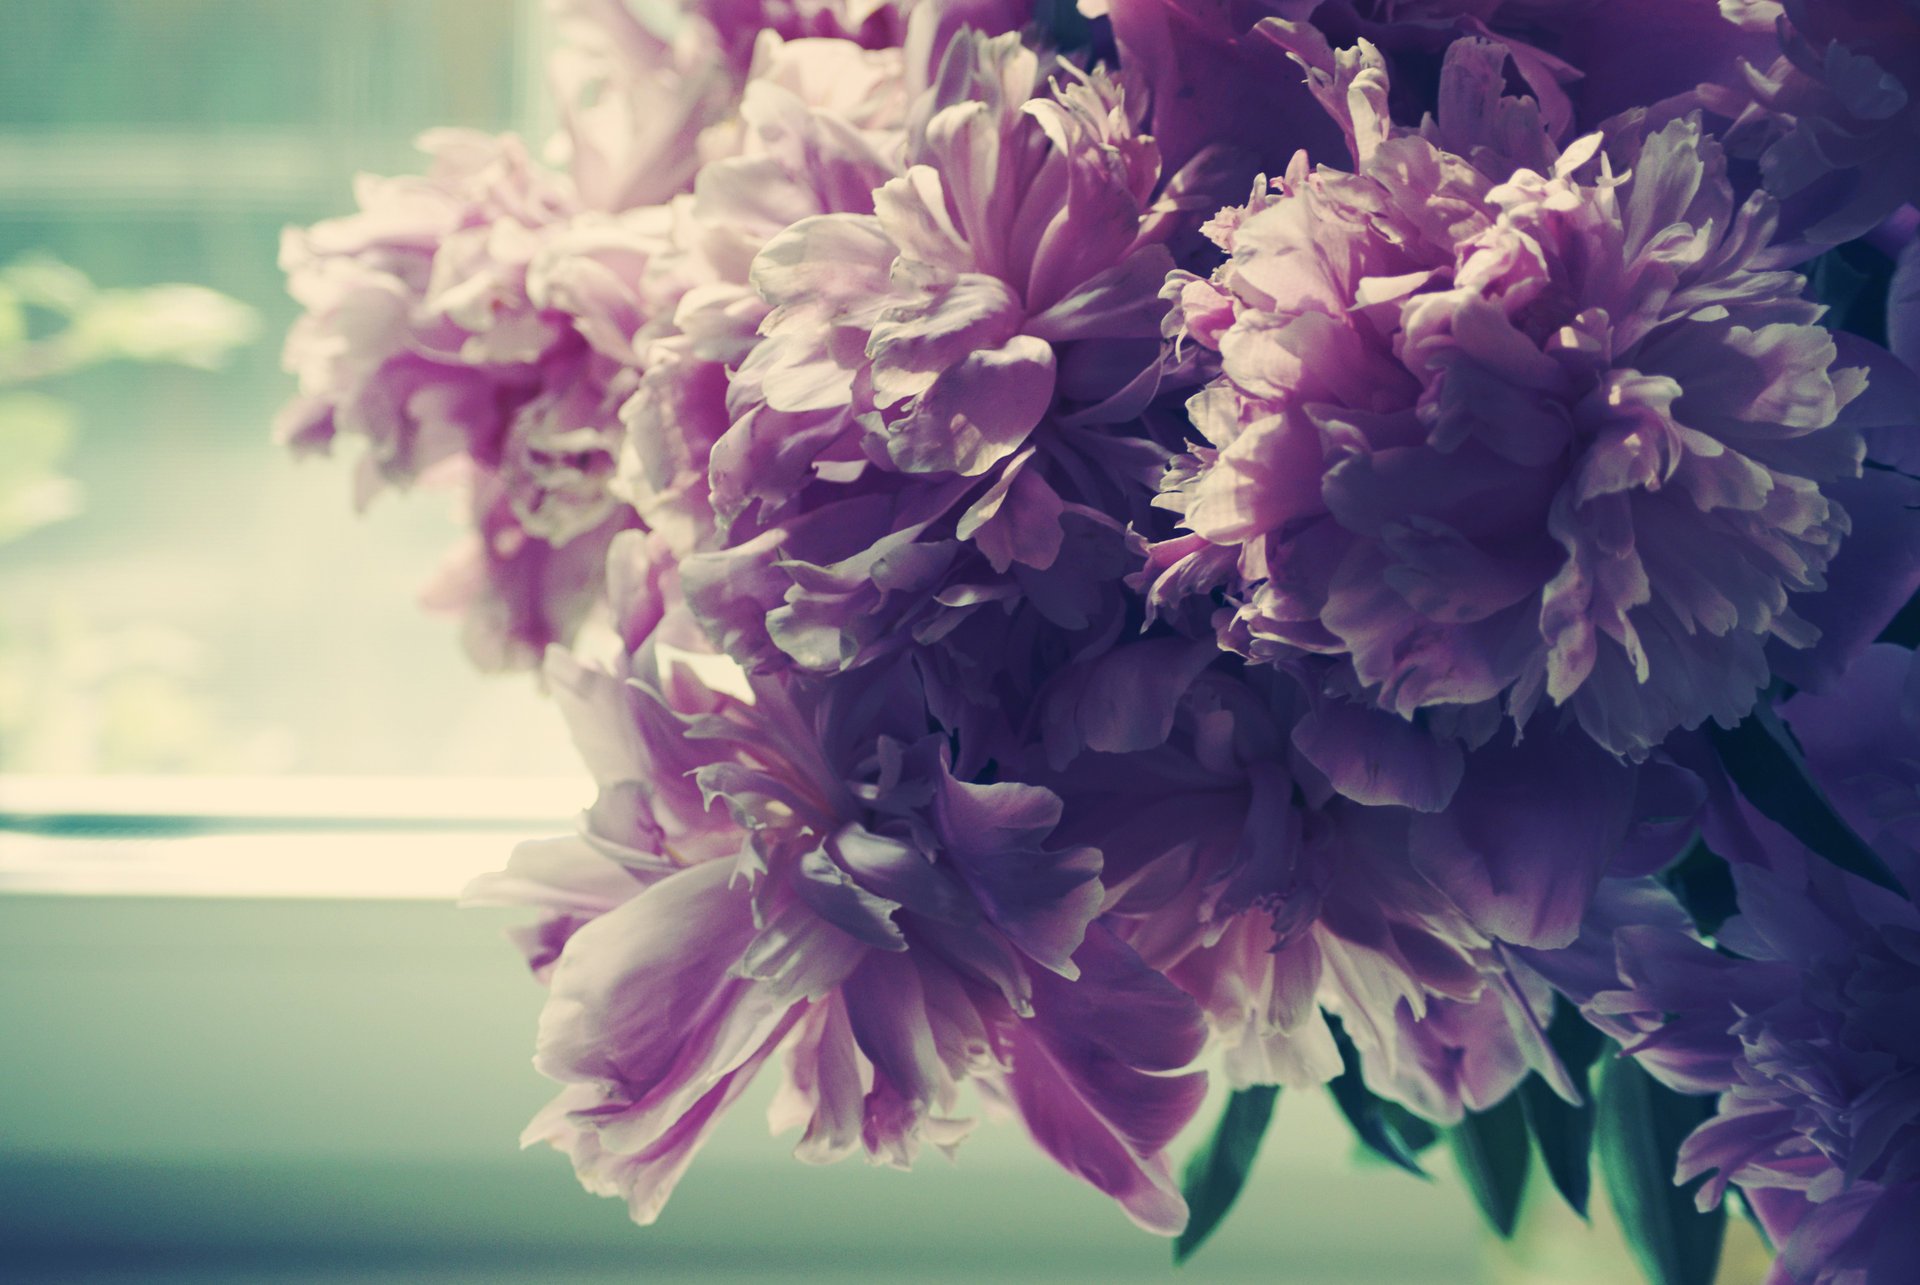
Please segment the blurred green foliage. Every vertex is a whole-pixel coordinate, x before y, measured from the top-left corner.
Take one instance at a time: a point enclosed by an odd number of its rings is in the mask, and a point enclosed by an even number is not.
[[[259,332],[255,312],[225,295],[199,286],[171,284],[138,289],[101,288],[76,269],[45,255],[29,255],[0,268],[0,545],[80,513],[84,499],[80,485],[63,471],[83,425],[74,404],[34,386],[111,362],[162,363],[214,370]],[[75,771],[150,770],[174,765],[211,739],[211,729],[182,682],[196,660],[191,640],[154,625],[103,631],[92,624],[84,604],[65,599],[40,619],[0,628],[0,768],[29,763]]]
[[[78,431],[78,415],[70,403],[24,386],[72,374],[113,360],[175,364],[210,370],[219,369],[233,351],[256,337],[259,323],[252,309],[218,292],[194,285],[170,284],[137,289],[99,288],[80,271],[49,257],[30,254],[0,268],[0,544],[79,512],[79,486],[60,472]]]

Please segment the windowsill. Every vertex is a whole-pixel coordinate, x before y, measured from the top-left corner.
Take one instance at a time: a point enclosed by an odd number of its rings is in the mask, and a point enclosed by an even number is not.
[[[588,788],[582,779],[400,778],[15,777],[0,782],[0,894],[231,898],[326,898],[392,900],[446,900],[479,873],[500,867],[516,842],[567,833]]]

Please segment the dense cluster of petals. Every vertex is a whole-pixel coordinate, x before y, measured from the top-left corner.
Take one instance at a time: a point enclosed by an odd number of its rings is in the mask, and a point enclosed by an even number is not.
[[[1340,132],[1317,104],[1288,58],[1287,26],[1307,23],[1337,47],[1365,40],[1380,52],[1390,73],[1389,102],[1395,120],[1411,124],[1437,109],[1445,52],[1462,37],[1498,41],[1514,63],[1514,82],[1536,101],[1545,125],[1557,140],[1594,129],[1625,109],[1671,110],[1699,88],[1733,82],[1743,61],[1765,61],[1772,56],[1772,36],[1725,20],[1719,0],[1228,0],[1082,0],[1082,11],[1108,16],[1123,62],[1147,82],[1155,99],[1154,126],[1169,162],[1178,166],[1202,151],[1216,151],[1218,173],[1238,175],[1239,192],[1222,191],[1217,205],[1239,200],[1256,172],[1281,173],[1299,149],[1317,163],[1341,163]]]
[[[1120,669],[1165,712],[1163,727],[1088,724],[1080,738],[1088,747],[1046,779],[1067,801],[1065,832],[1102,848],[1115,930],[1201,1004],[1220,1046],[1230,1083],[1320,1086],[1344,1068],[1327,1018],[1338,1018],[1361,1056],[1361,1071],[1371,1090],[1437,1122],[1498,1103],[1534,1068],[1573,1099],[1578,1093],[1540,1037],[1551,995],[1538,977],[1512,974],[1498,955],[1497,941],[1563,940],[1577,928],[1585,898],[1573,894],[1567,922],[1535,925],[1536,887],[1496,888],[1486,897],[1448,895],[1458,869],[1457,841],[1408,808],[1363,806],[1341,796],[1292,743],[1313,715],[1305,692],[1292,682],[1233,678],[1216,666],[1195,675],[1192,662],[1208,658],[1191,643],[1168,640],[1123,646],[1092,669],[1094,684]],[[1527,780],[1541,813],[1566,804],[1567,794],[1545,771]],[[1600,828],[1630,824],[1625,803],[1616,815],[1591,818]],[[1574,884],[1587,877],[1571,852],[1567,876]],[[1507,819],[1525,833],[1525,813]]]
[[[903,1168],[925,1142],[950,1150],[967,1132],[958,1088],[981,1080],[1022,1114],[1040,1144],[1154,1230],[1176,1231],[1185,1214],[1161,1151],[1198,1104],[1205,1077],[1176,1074],[1197,1054],[1204,1032],[1197,1006],[1101,925],[1100,852],[1053,839],[1063,805],[1048,788],[1011,781],[980,784],[955,777],[948,738],[929,728],[912,666],[895,662],[860,686],[746,678],[723,657],[673,647],[698,633],[671,610],[620,675],[588,668],[555,651],[548,676],[602,787],[580,838],[525,846],[505,871],[477,882],[469,897],[543,904],[550,914],[524,941],[554,991],[541,1025],[537,1066],[567,1087],[526,1135],[569,1151],[590,1186],[625,1196],[637,1220],[651,1222],[710,1125],[779,1047],[788,1049],[776,1123],[801,1126],[800,1157],[825,1162],[857,1150]]]
[[[535,666],[547,645],[567,642],[597,608],[608,541],[637,520],[611,487],[625,435],[619,410],[634,392],[637,344],[670,316],[675,289],[650,264],[671,247],[665,202],[690,183],[703,145],[722,151],[740,77],[715,57],[717,33],[696,21],[669,38],[653,30],[621,0],[556,0],[553,82],[565,128],[556,139],[559,171],[536,160],[519,138],[442,129],[420,140],[433,162],[424,176],[358,180],[358,213],[286,233],[281,258],[293,295],[306,311],[288,337],[285,360],[301,387],[279,422],[280,437],[300,452],[328,452],[342,438],[360,442],[356,496],[363,505],[382,489],[432,480],[465,488],[473,532],[424,595],[430,604],[464,613],[468,654],[486,668]]]
[[[864,663],[909,641],[933,642],[971,613],[1027,603],[1062,627],[1085,627],[1087,611],[1057,584],[1117,584],[1125,518],[1142,508],[1164,454],[1152,442],[1109,431],[1137,418],[1159,386],[1160,283],[1170,268],[1157,150],[1138,124],[1142,103],[1119,79],[1036,53],[1014,36],[964,36],[951,44],[929,91],[917,100],[893,173],[836,210],[796,219],[753,258],[750,284],[772,308],[727,388],[730,425],[713,447],[710,480],[724,538],[687,563],[689,598],[712,634],[746,665],[832,672]]]
[[[286,234],[281,255],[292,291],[307,310],[289,335],[286,358],[303,391],[281,416],[280,433],[299,452],[324,452],[343,438],[360,441],[356,494],[362,505],[386,488],[437,479],[465,485],[475,533],[429,591],[429,600],[466,613],[468,652],[485,667],[532,665],[547,644],[569,638],[592,604],[608,539],[631,520],[607,489],[621,444],[618,411],[627,378],[620,363],[583,337],[549,273],[580,213],[571,185],[534,163],[516,139],[442,130],[422,140],[435,163],[422,178],[361,179],[359,213]]]
[[[1191,534],[1155,548],[1150,594],[1162,603],[1218,588],[1221,644],[1257,660],[1306,654],[1343,660],[1368,701],[1400,714],[1495,705],[1521,727],[1546,703],[1565,708],[1609,752],[1640,757],[1677,728],[1739,720],[1768,679],[1767,644],[1808,647],[1818,636],[1792,609],[1796,596],[1818,591],[1849,522],[1821,486],[1859,474],[1863,444],[1841,415],[1865,385],[1864,371],[1843,365],[1796,275],[1761,265],[1773,214],[1764,197],[1736,207],[1719,147],[1692,117],[1673,121],[1614,161],[1593,136],[1559,152],[1525,103],[1500,97],[1502,49],[1466,39],[1451,46],[1438,117],[1417,133],[1389,124],[1381,64],[1365,45],[1334,60],[1301,29],[1301,59],[1329,99],[1341,98],[1357,171],[1311,170],[1301,164],[1211,225],[1228,261],[1209,278],[1175,281],[1174,335],[1217,356],[1221,374],[1189,404],[1201,445],[1168,475],[1163,499]]]
[[[1912,160],[1920,150],[1920,7],[1911,0],[1727,0],[1721,6],[1731,22],[1776,36],[1773,49],[1747,63],[1743,80],[1712,95],[1736,119],[1727,134],[1730,148],[1757,160],[1766,187],[1785,202],[1794,230],[1814,245],[1831,245],[1860,236],[1904,204],[1920,201],[1920,169]]]
[[[1697,1196],[1706,1208],[1736,1184],[1781,1250],[1781,1280],[1832,1285],[1899,1280],[1915,1251],[1910,1214],[1920,1190],[1920,1054],[1910,1019],[1913,992],[1920,983],[1920,909],[1905,895],[1828,866],[1729,785],[1720,786],[1703,819],[1703,838],[1730,863],[1740,911],[1705,942],[1670,895],[1643,885],[1608,888],[1591,913],[1580,950],[1534,961],[1651,1072],[1683,1092],[1719,1094],[1719,1110],[1680,1149],[1678,1181],[1707,1177]],[[1830,692],[1797,695],[1782,708],[1816,778],[1857,833],[1867,839],[1908,889],[1920,881],[1920,716],[1887,694],[1913,691],[1920,669],[1904,647],[1869,648]]]

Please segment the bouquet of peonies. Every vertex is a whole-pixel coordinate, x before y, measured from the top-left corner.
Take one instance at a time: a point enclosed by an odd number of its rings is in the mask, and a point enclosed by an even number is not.
[[[540,908],[519,942],[548,988],[536,1065],[565,1087],[525,1135],[568,1152],[584,1184],[652,1221],[714,1123],[759,1074],[780,1080],[771,1120],[812,1163],[859,1153],[896,1167],[965,1138],[972,1090],[1143,1227],[1193,1247],[1231,1203],[1280,1087],[1328,1088],[1364,1143],[1407,1167],[1445,1138],[1494,1224],[1509,1230],[1531,1156],[1583,1208],[1593,1152],[1654,1280],[1708,1280],[1732,1190],[1778,1248],[1778,1280],[1893,1285],[1920,1253],[1920,726],[1920,245],[1920,4],[1913,0],[1081,0],[690,0],[676,13],[620,0],[555,0],[558,136],[539,160],[516,138],[433,132],[424,176],[360,179],[358,213],[287,235],[283,263],[305,312],[287,346],[301,389],[279,432],[301,454],[358,438],[357,499],[438,479],[469,496],[473,533],[428,594],[464,615],[467,651],[483,668],[539,667],[600,788],[577,836],[523,846],[469,898]],[[1176,1178],[1166,1149],[1203,1103],[1206,1064],[1235,1090],[1216,1133]]]

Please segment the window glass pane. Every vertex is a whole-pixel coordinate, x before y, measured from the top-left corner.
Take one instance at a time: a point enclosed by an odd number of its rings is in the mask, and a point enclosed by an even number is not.
[[[526,60],[510,34],[525,8],[518,0],[86,0],[6,0],[7,41],[0,43],[0,117],[9,127],[112,131],[173,128],[221,132],[279,126],[307,133],[377,125],[403,141],[414,130],[452,121],[493,130],[510,124],[513,108],[512,81]]]
[[[490,0],[6,0],[8,39],[0,44],[0,266],[41,252],[77,269],[101,289],[190,281],[233,296],[256,314],[256,335],[216,372],[128,360],[0,389],[56,399],[76,425],[61,471],[78,485],[78,513],[0,543],[0,772],[570,773],[564,728],[525,675],[483,679],[465,664],[454,621],[422,613],[414,599],[459,534],[455,495],[384,496],[364,517],[351,512],[349,460],[294,462],[269,440],[269,420],[292,386],[279,367],[279,341],[296,312],[275,263],[280,228],[348,211],[354,169],[416,169],[409,139],[428,125],[510,128],[535,92],[534,4]],[[30,431],[0,414],[0,464],[20,465],[30,451]]]

